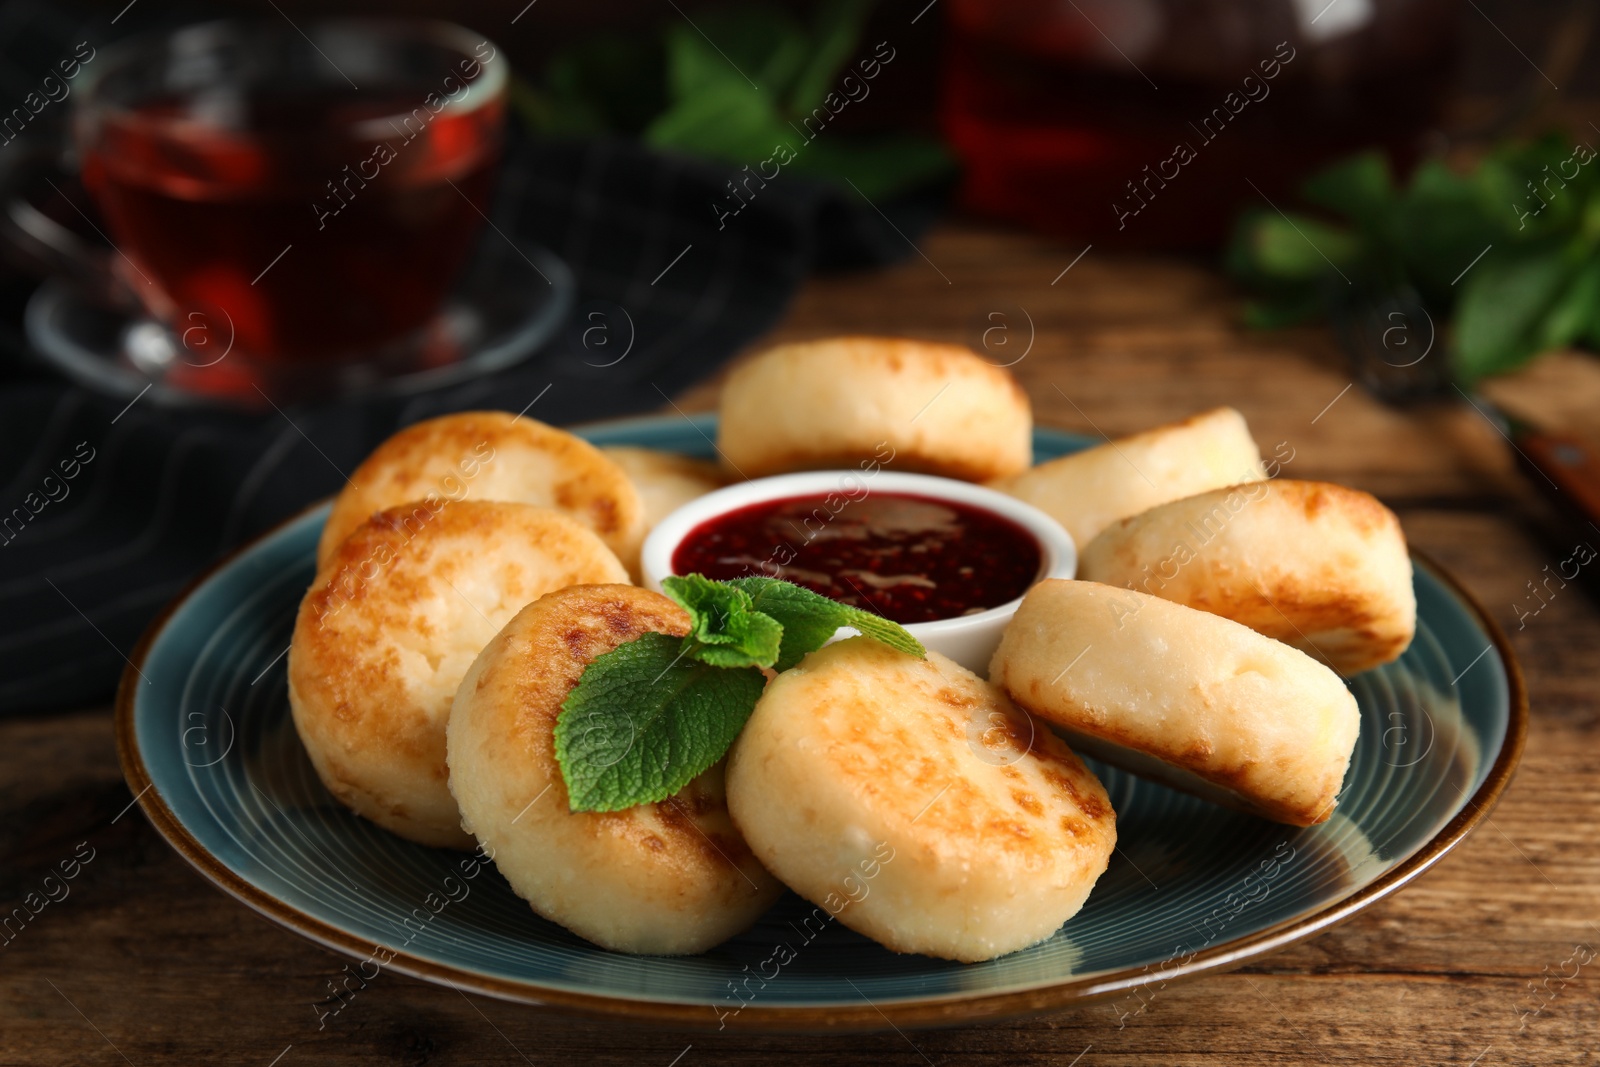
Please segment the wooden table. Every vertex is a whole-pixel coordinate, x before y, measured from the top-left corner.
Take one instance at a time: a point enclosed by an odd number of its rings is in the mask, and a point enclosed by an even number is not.
[[[543,1012],[386,974],[322,1032],[313,1005],[345,962],[258,917],[202,881],[144,823],[118,773],[109,711],[0,723],[0,903],[10,909],[75,851],[94,857],[17,938],[0,949],[0,1064],[398,1063],[703,1065],[768,1063],[778,1056],[841,1064],[1420,1064],[1593,1063],[1600,1038],[1600,960],[1578,968],[1600,948],[1600,696],[1600,613],[1577,582],[1516,628],[1526,583],[1570,552],[1571,542],[1550,539],[1550,512],[1515,469],[1499,433],[1464,404],[1411,414],[1382,408],[1351,383],[1330,340],[1319,330],[1255,336],[1235,325],[1237,297],[1215,273],[1188,262],[1105,257],[1073,247],[953,224],[921,241],[921,252],[888,272],[812,281],[775,335],[787,339],[847,331],[897,333],[983,345],[1000,361],[1014,360],[1042,423],[1115,436],[1222,403],[1242,409],[1266,451],[1288,441],[1294,477],[1336,480],[1376,492],[1400,513],[1411,541],[1453,569],[1506,627],[1528,675],[1534,722],[1520,773],[1490,821],[1415,884],[1339,929],[1238,971],[1167,988],[1123,1028],[1109,1005],[966,1029],[849,1036],[681,1034]],[[1495,394],[1526,413],[1594,428],[1600,405],[1600,365],[1585,357],[1555,358]],[[686,409],[713,403],[709,384],[679,401]]]

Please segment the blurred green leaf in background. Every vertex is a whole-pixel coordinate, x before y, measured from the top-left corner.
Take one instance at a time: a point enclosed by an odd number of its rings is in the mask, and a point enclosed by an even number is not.
[[[893,60],[883,61],[859,43],[869,0],[826,0],[808,26],[782,8],[758,4],[696,14],[695,21],[673,20],[657,37],[608,37],[587,41],[554,57],[539,84],[521,83],[515,92],[519,111],[535,131],[553,135],[634,134],[653,146],[739,164],[766,162],[784,145],[784,165],[819,178],[852,182],[869,199],[893,195],[950,173],[954,162],[938,139],[913,132],[847,133],[827,128],[836,115],[867,100]]]
[[[1272,328],[1336,311],[1345,286],[1371,292],[1414,290],[1429,308],[1448,320],[1453,375],[1464,384],[1518,367],[1541,352],[1577,343],[1600,346],[1600,165],[1590,144],[1553,134],[1535,141],[1500,145],[1469,170],[1457,170],[1436,159],[1421,164],[1403,187],[1395,181],[1385,157],[1375,152],[1353,157],[1313,175],[1303,186],[1304,199],[1321,213],[1285,215],[1266,208],[1243,213],[1226,256],[1229,268],[1255,295],[1245,311],[1250,324]]]

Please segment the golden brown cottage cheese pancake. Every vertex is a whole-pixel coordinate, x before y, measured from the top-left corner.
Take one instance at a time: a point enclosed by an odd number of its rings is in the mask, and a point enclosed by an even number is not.
[[[767,868],[818,907],[817,922],[836,920],[896,951],[967,961],[987,960],[1046,939],[1080,909],[1109,860],[1116,840],[1115,817],[1103,786],[1063,743],[977,676],[935,652],[920,660],[865,638],[853,638],[815,651],[770,684],[728,758],[728,803],[735,822]]]
[[[778,896],[782,887],[759,864],[729,819],[724,799],[723,764],[716,764],[667,800],[613,812],[572,812],[554,748],[554,730],[562,705],[591,660],[651,630],[680,636],[688,630],[688,615],[663,595],[625,584],[568,587],[528,605],[485,647],[460,685],[447,728],[450,783],[464,820],[516,892],[542,916],[607,949],[622,952],[674,955],[702,952],[747,928]]]
[[[526,504],[461,500],[431,512],[420,502],[381,512],[340,542],[301,602],[289,653],[287,686],[295,724],[319,777],[342,803],[389,830],[424,844],[471,848],[446,782],[445,724],[458,683],[484,645],[529,601],[572,583],[626,581],[626,570],[594,533],[562,513]]]
[[[636,488],[643,503],[647,529],[652,528],[678,507],[727,484],[726,478],[717,464],[683,455],[632,446],[606,446],[599,450],[622,469]]]
[[[1225,407],[1052,460],[1007,479],[991,483],[993,487],[1038,507],[1061,523],[1081,548],[1110,523],[1170,501],[1212,489],[1264,478],[1259,449],[1239,411]]]
[[[1025,471],[1031,460],[1032,415],[1029,400],[1008,371],[988,363],[965,347],[895,338],[845,337],[776,346],[733,369],[722,391],[717,446],[732,473],[749,478],[796,470],[855,467],[871,461],[895,470],[933,473],[977,482]]]
[[[1082,550],[1078,576],[1086,580],[1128,587],[1228,618],[1308,653],[1347,676],[1393,660],[1409,646],[1417,623],[1411,564],[1400,523],[1394,514],[1368,493],[1326,483],[1276,479],[1220,489],[1169,503],[1112,524]]]
[[[1020,707],[1061,728],[1076,748],[1098,758],[1242,810],[1294,825],[1313,825],[1330,817],[1357,739],[1360,718],[1355,699],[1333,671],[1299,651],[1227,619],[1135,591],[1090,582],[1049,579],[1026,593],[991,662],[990,676]]]
[[[644,507],[627,475],[593,446],[574,435],[529,418],[496,410],[448,415],[416,423],[388,438],[351,474],[346,488],[338,494],[318,545],[318,561],[321,566],[345,537],[375,512],[412,501],[434,504],[464,500],[499,500],[541,505],[563,511],[595,532],[627,566],[634,567],[645,527]]]

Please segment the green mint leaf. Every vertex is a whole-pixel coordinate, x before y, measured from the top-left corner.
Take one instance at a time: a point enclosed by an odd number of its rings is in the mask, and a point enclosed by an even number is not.
[[[817,7],[815,23],[810,38],[809,57],[795,78],[788,102],[791,111],[803,117],[822,105],[828,92],[834,89],[841,68],[855,47],[871,3],[860,0],[826,0]]]
[[[843,624],[854,628],[863,635],[897,650],[921,658],[926,658],[926,650],[921,643],[900,625],[872,612],[845,606],[848,615]]]
[[[847,610],[844,606],[792,583],[761,577],[732,579],[727,584],[741,590],[749,596],[759,612],[780,621],[782,638],[779,654],[773,666],[780,671],[792,667],[809,652],[823,646],[841,625],[839,610]]]
[[[713,581],[699,574],[665,578],[662,591],[686,610],[691,617],[691,630],[682,644],[689,656],[718,667],[771,667],[778,657],[783,630],[778,621],[756,610],[748,593],[732,585]]]
[[[674,19],[674,31],[691,33],[722,62],[723,67],[737,66],[736,76],[741,82],[747,74],[763,94],[778,102],[806,59],[810,46],[807,32],[793,14],[779,6],[756,3],[714,9],[695,16],[698,30]],[[714,40],[714,47],[705,44]]]
[[[875,614],[839,603],[805,588],[786,581],[762,577],[748,577],[724,583],[747,594],[757,612],[775,618],[782,626],[782,643],[774,666],[781,671],[793,666],[807,654],[823,646],[840,626],[852,627],[862,634],[898,650],[925,659],[926,649],[900,625]]]
[[[794,130],[779,116],[776,88],[766,83],[769,76],[786,80],[803,57],[803,34],[787,13],[746,12],[730,20],[708,19],[702,27],[715,45],[689,25],[676,25],[667,32],[665,43],[669,105],[647,124],[642,137],[650,144],[744,164],[771,158],[778,144],[795,138]]]
[[[648,143],[659,148],[674,149],[738,163],[764,160],[773,156],[777,145],[796,139],[793,130],[780,120],[769,102],[746,83],[741,82],[703,91],[679,101],[653,120],[642,136]]]
[[[1504,243],[1506,233],[1517,233],[1518,222],[1512,200],[1488,201],[1473,183],[1438,160],[1425,162],[1417,168],[1395,217],[1395,248],[1421,292],[1444,308],[1461,292],[1453,283],[1470,262],[1491,243]]]
[[[1464,383],[1473,383],[1483,376],[1509,370],[1527,361],[1539,351],[1541,327],[1545,317],[1565,289],[1571,284],[1574,272],[1562,248],[1546,241],[1492,252],[1474,267],[1463,282],[1454,317],[1454,369]]]
[[[683,654],[683,640],[667,634],[648,633],[593,660],[563,704],[554,732],[555,750],[573,811],[614,811],[666,799],[721,759],[747,721],[764,688],[765,676],[755,668],[721,669]]]
[[[1305,198],[1313,204],[1331,210],[1373,230],[1385,229],[1398,198],[1386,157],[1380,151],[1368,151],[1346,159],[1311,176],[1304,185]]]
[[[1350,267],[1360,256],[1364,248],[1361,238],[1349,231],[1305,216],[1252,211],[1246,215],[1238,230],[1239,247],[1234,258],[1248,266],[1249,271],[1263,279],[1279,282],[1316,281],[1334,273],[1340,267]]]
[[[729,668],[742,667],[773,667],[779,655],[783,628],[773,617],[753,611],[745,621],[746,628],[738,645],[720,645],[700,643],[690,646],[687,655],[713,666]],[[685,638],[685,644],[695,639]]]
[[[1537,339],[1537,347],[1541,352],[1564,347],[1572,343],[1583,334],[1600,302],[1600,259],[1591,258],[1582,267],[1543,319]]]

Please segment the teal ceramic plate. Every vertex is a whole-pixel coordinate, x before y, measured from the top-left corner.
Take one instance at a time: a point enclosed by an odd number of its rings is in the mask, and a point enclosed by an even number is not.
[[[420,977],[510,999],[691,1025],[800,1029],[948,1023],[1028,1013],[1092,998],[1110,1001],[1094,1010],[1126,1016],[1175,978],[1229,968],[1324,930],[1407,883],[1459,841],[1505,788],[1522,746],[1528,712],[1518,670],[1501,633],[1455,582],[1426,560],[1415,567],[1420,626],[1414,644],[1399,661],[1351,680],[1364,720],[1336,816],[1321,827],[1295,830],[1241,815],[1096,764],[1114,803],[1121,845],[1083,910],[1046,943],[987,963],[967,965],[892,953],[834,923],[819,934],[797,921],[810,907],[787,897],[749,932],[705,955],[683,958],[635,957],[602,951],[533,914],[490,867],[465,878],[459,855],[410,844],[345,811],[320,785],[292,727],[282,664],[299,599],[312,577],[315,544],[328,507],[323,504],[248,545],[194,586],[146,633],[118,694],[118,737],[124,772],[147,815],[182,855],[216,884],[262,914],[338,952]],[[714,420],[673,418],[606,423],[583,431],[593,441],[710,455]],[[1084,438],[1041,429],[1035,443],[1040,460],[1086,446]]]

